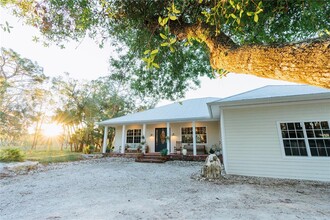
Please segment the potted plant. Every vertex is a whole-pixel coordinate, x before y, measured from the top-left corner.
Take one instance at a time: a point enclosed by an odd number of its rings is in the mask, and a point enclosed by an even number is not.
[[[216,145],[215,148],[215,154],[219,157],[221,154],[222,156],[222,149],[220,145]]]
[[[125,146],[125,152],[127,152],[130,146],[127,144]]]
[[[166,148],[160,151],[161,156],[164,156],[162,157],[167,156],[168,152],[168,150]]]
[[[182,154],[185,155],[187,155],[187,150],[185,146],[183,146],[182,150]]]
[[[149,146],[148,145],[144,145],[144,153],[148,153]]]
[[[137,152],[140,152],[142,148],[142,145],[138,145],[137,150]]]

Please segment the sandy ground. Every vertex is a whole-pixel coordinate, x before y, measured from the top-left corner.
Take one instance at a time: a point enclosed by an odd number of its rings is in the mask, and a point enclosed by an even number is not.
[[[136,163],[132,160],[119,158],[106,158],[96,160],[50,165],[33,173],[0,179],[0,220],[35,219],[189,219],[285,219],[330,219],[330,183],[324,183],[305,181],[281,180],[261,178],[252,178],[232,176],[219,181],[211,182],[200,179],[197,174],[203,164],[198,162],[169,162],[162,164],[152,164]]]

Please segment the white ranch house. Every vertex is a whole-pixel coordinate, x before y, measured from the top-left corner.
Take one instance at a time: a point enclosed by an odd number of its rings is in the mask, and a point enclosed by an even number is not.
[[[114,144],[116,152],[125,153],[125,146],[132,147],[145,141],[149,148],[149,152],[157,152],[166,147],[169,153],[176,153],[174,146],[179,143],[192,149],[192,154],[196,155],[200,153],[199,149],[201,145],[207,149],[220,143],[223,153],[223,160],[227,174],[297,179],[330,181],[330,90],[315,87],[299,85],[285,85],[283,86],[267,86],[223,99],[215,98],[204,98],[188,100],[129,115],[100,122],[99,125],[105,126],[105,133],[110,126],[116,128]],[[106,143],[104,143],[103,152],[105,152]]]

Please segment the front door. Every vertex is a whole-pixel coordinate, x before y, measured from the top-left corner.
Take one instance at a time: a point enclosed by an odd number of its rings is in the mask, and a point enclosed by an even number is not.
[[[167,143],[166,139],[167,135],[167,128],[155,128],[155,152],[160,152],[162,150],[167,148]]]

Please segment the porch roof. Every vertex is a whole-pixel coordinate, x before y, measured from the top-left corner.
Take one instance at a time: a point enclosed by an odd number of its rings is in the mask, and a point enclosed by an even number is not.
[[[111,119],[100,122],[99,125],[106,126],[126,124],[140,123],[152,124],[150,123],[169,122],[179,122],[199,120],[202,121],[210,120],[214,120],[210,115],[208,108],[207,103],[212,102],[220,98],[208,97],[205,98],[190,99],[179,103],[178,102],[171,104],[140,112],[131,114],[124,116]]]

